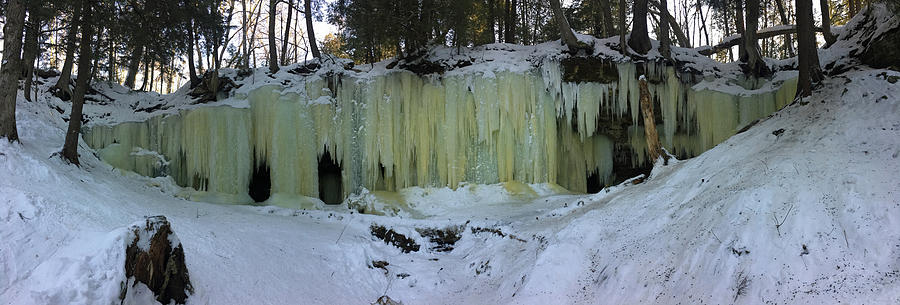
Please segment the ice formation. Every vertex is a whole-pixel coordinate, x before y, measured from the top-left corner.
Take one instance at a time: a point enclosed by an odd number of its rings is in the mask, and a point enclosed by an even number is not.
[[[250,107],[209,106],[183,110],[173,115],[160,115],[143,122],[124,123],[113,126],[94,126],[85,132],[84,138],[110,165],[150,176],[171,175],[179,185],[195,188],[194,199],[242,203],[253,202],[248,193],[254,171],[265,166],[271,182],[271,198],[307,198],[305,206],[320,203],[319,162],[326,154],[340,165],[342,198],[362,190],[393,191],[412,186],[447,186],[454,188],[464,182],[483,184],[509,182],[557,184],[572,191],[586,192],[588,176],[598,177],[601,184],[609,184],[615,179],[614,164],[624,157],[634,167],[647,166],[637,93],[637,66],[632,63],[618,63],[618,83],[564,82],[559,62],[549,60],[525,73],[503,71],[423,76],[400,70],[369,77],[312,75],[304,78],[301,90],[274,85],[258,87],[246,95]],[[693,156],[716,145],[753,120],[769,114],[791,102],[796,85],[793,74],[771,80],[745,80],[732,92],[683,81],[674,67],[651,63],[644,67],[659,117],[662,144],[671,152],[684,156]]]

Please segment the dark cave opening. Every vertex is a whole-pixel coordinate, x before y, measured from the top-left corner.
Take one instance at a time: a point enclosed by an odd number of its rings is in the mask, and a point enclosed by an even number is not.
[[[325,204],[340,204],[343,200],[343,196],[341,167],[332,159],[330,154],[327,150],[319,159],[318,167],[319,197]]]
[[[596,172],[589,173],[587,177],[586,186],[586,193],[596,193],[603,189],[604,186],[600,178],[599,174],[595,171]]]
[[[256,164],[251,177],[249,185],[249,196],[256,202],[262,202],[267,200],[271,194],[271,176],[270,169],[266,162],[253,162]]]

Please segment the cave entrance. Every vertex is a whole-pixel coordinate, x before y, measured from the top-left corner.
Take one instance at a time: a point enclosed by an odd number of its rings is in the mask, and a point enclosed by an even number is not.
[[[249,183],[249,196],[256,202],[264,202],[271,196],[271,174],[270,169],[266,162],[254,162],[255,166]]]
[[[341,167],[332,159],[330,153],[326,150],[324,154],[319,159],[318,170],[319,197],[325,204],[340,204],[343,200],[343,196]]]
[[[596,193],[600,191],[604,186],[597,171],[592,172],[588,174],[586,181],[586,193]]]

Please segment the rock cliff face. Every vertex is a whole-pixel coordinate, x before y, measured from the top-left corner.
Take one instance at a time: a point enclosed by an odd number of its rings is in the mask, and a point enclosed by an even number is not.
[[[846,49],[850,58],[856,59],[869,66],[876,68],[884,68],[896,70],[900,70],[900,13],[900,7],[893,8],[881,3],[873,3],[854,17],[843,28],[836,43],[828,48]],[[845,62],[837,58],[834,63],[822,62],[826,69],[836,68],[830,73],[835,74],[845,71],[854,65],[851,63]]]
[[[886,32],[873,38],[870,44],[860,56],[862,62],[874,68],[886,68],[900,71],[900,28],[894,28]]]

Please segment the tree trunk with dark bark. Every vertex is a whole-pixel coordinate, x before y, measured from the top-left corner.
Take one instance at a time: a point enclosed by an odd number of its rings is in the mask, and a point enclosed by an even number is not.
[[[648,0],[634,0],[633,12],[632,31],[629,39],[628,44],[631,49],[640,54],[646,54],[652,47],[650,42],[647,24],[647,18]]]
[[[66,38],[66,50],[65,59],[62,70],[57,82],[54,86],[56,90],[61,93],[57,95],[65,100],[70,100],[72,93],[71,87],[69,85],[71,79],[71,73],[74,63],[76,44],[77,36],[77,32],[79,28],[79,23],[77,15],[80,14],[80,1],[76,1],[75,6],[74,14],[71,18],[68,32]]]
[[[488,29],[487,31],[490,36],[489,42],[494,43],[497,41],[496,36],[495,27],[496,23],[496,19],[495,0],[488,0],[487,3],[489,12],[488,13]]]
[[[197,71],[195,68],[194,53],[194,44],[193,42],[195,38],[193,22],[192,21],[188,28],[188,33],[189,37],[188,44],[188,58],[189,82],[189,87],[192,88],[201,82],[200,81]]]
[[[143,58],[144,49],[143,44],[140,44],[135,47],[134,52],[131,56],[129,63],[128,70],[124,84],[125,86],[133,89],[135,85],[135,81],[141,62]]]
[[[21,76],[24,80],[23,94],[27,101],[32,101],[31,93],[33,84],[34,65],[38,52],[39,52],[38,43],[41,21],[39,12],[29,12],[25,28],[24,44],[22,54],[22,66]]]
[[[311,7],[311,0],[305,0],[304,7],[305,12],[304,13],[306,21],[307,32],[308,36],[308,40],[310,51],[314,58],[320,58],[321,56],[317,43],[314,32],[313,27],[313,19]]]
[[[785,0],[775,0],[777,10],[778,10],[779,17],[783,25],[787,25],[791,23],[790,22],[787,17],[783,2]],[[785,54],[789,57],[793,57],[795,56],[793,47],[792,34],[785,34],[784,37],[785,50]]]
[[[287,0],[288,4],[288,11],[287,18],[285,23],[284,33],[282,42],[281,55],[282,65],[288,65],[288,55],[287,57],[288,49],[288,45],[290,34],[290,27],[293,15],[294,7],[294,0]]]
[[[744,29],[743,40],[743,44],[747,54],[747,67],[751,75],[758,76],[769,74],[769,70],[761,55],[759,45],[756,38],[756,34],[758,30],[759,0],[746,0],[746,28]]]
[[[90,83],[92,72],[92,45],[93,37],[92,8],[90,5],[85,5],[83,14],[82,35],[80,42],[79,50],[78,73],[72,103],[68,127],[65,138],[65,142],[62,150],[61,157],[70,164],[78,165],[79,161],[77,149],[82,120],[82,113],[85,95]]]
[[[612,6],[611,5],[610,0],[599,0],[601,5],[601,12],[603,20],[603,36],[604,38],[613,36],[616,31],[615,30],[611,10]]]
[[[275,26],[276,24],[275,19],[278,0],[269,0],[269,18],[268,30],[269,52],[269,71],[273,74],[278,72],[279,68],[279,64],[277,52],[276,39],[275,35],[276,33]]]
[[[669,35],[669,28],[668,21],[664,18],[660,18],[659,25],[659,31],[660,31],[658,39],[660,44],[659,49],[660,54],[667,59],[671,59],[671,41]],[[667,3],[666,0],[660,0],[661,7],[667,7]]]
[[[679,46],[686,48],[691,48],[692,46],[687,36],[681,28],[676,19],[669,13],[668,9],[661,5],[659,1],[650,0],[650,4],[657,8],[661,19],[667,21],[670,28],[674,33],[678,42]]]
[[[23,0],[8,0],[6,10],[6,23],[3,30],[3,38],[4,49],[2,55],[2,66],[0,66],[0,137],[4,137],[11,142],[18,142],[18,137],[15,112],[17,91],[18,89],[18,80],[21,73],[21,64],[20,51],[22,47],[23,25],[25,21],[25,6]]]
[[[812,0],[796,0],[796,8],[798,28],[798,68],[799,72],[796,97],[805,97],[811,95],[812,87],[823,79],[823,75],[818,57],[813,23],[812,8]]]
[[[241,0],[242,16],[242,42],[241,44],[242,50],[241,57],[242,55],[241,68],[249,68],[249,54],[248,28],[248,24],[246,0]]]
[[[743,0],[735,0],[736,6],[736,11],[735,9],[736,17],[735,21],[736,29],[737,33],[741,35],[743,40],[745,27],[744,22],[744,15]],[[739,52],[738,60],[742,62],[747,62],[747,53],[745,43],[740,43],[742,44],[738,44],[738,48]]]
[[[619,41],[620,53],[623,55],[628,55],[628,47],[626,43],[626,0],[619,0],[618,10],[619,24]]]
[[[830,6],[828,0],[820,0],[820,5],[822,16],[822,23],[823,35],[826,43],[826,47],[832,45],[836,40],[836,36],[831,32],[830,23],[831,25],[830,14]]]
[[[577,39],[572,31],[570,26],[568,22],[563,13],[559,0],[550,0],[550,5],[555,17],[558,28],[560,32],[562,42],[567,46],[570,52],[577,52],[579,48],[579,44]]]

